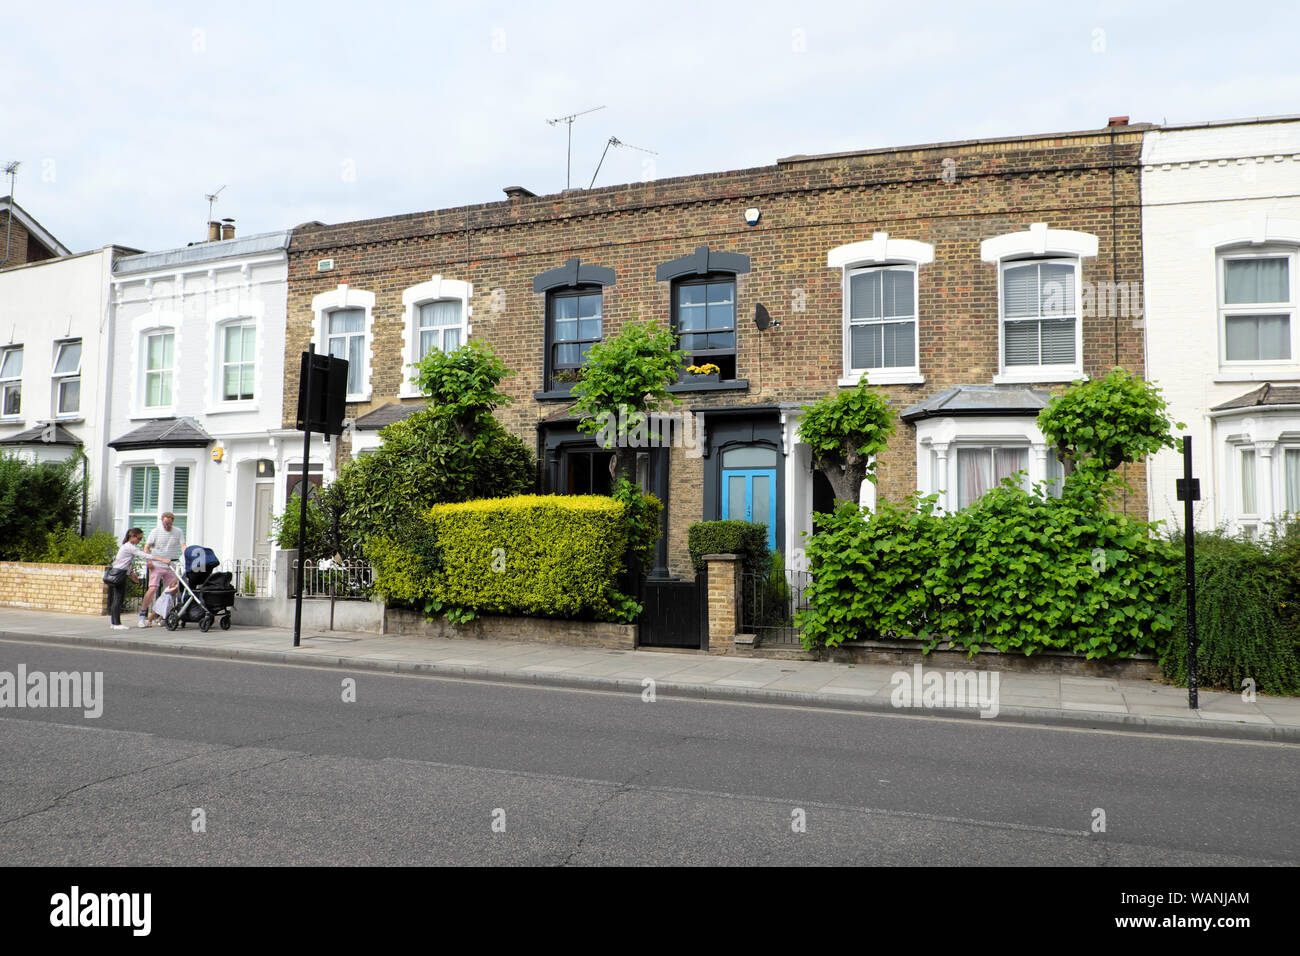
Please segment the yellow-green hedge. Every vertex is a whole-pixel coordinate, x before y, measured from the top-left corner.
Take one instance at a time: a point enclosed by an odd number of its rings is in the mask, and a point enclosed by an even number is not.
[[[622,571],[628,544],[628,530],[623,505],[611,498],[596,496],[531,496],[434,505],[425,518],[436,544],[436,557],[418,554],[420,543],[409,534],[394,536],[400,540],[373,540],[367,551],[376,573],[376,588],[390,598],[415,603],[430,599],[482,613],[569,618],[619,619],[617,580]]]

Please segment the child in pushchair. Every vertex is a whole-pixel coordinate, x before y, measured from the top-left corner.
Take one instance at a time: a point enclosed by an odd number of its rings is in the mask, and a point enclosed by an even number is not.
[[[206,633],[217,620],[224,631],[231,626],[231,610],[234,604],[235,592],[232,573],[214,571],[220,561],[211,549],[195,545],[185,549],[178,578],[180,590],[175,596],[165,618],[167,629],[174,630],[188,623],[198,623],[200,630]]]

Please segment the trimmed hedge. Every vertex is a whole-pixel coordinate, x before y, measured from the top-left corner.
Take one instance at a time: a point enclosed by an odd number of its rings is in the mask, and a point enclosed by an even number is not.
[[[71,528],[66,528],[47,534],[45,550],[35,560],[42,562],[76,565],[107,565],[113,560],[118,549],[118,541],[111,532],[100,530],[84,538]]]
[[[1258,693],[1300,695],[1300,520],[1293,520],[1276,539],[1244,540],[1217,533],[1196,534],[1197,631],[1198,635],[1198,684],[1240,692],[1247,677],[1252,680]],[[1178,587],[1173,611],[1176,627],[1159,645],[1161,665],[1168,680],[1185,687],[1187,654],[1185,589]]]
[[[767,569],[770,560],[767,547],[767,529],[765,524],[734,520],[718,520],[693,523],[688,530],[688,548],[693,567],[697,572],[705,568],[703,556],[709,554],[736,554],[742,557],[743,571],[747,574],[761,574]]]
[[[623,569],[629,542],[628,520],[624,505],[606,496],[526,496],[435,505],[424,516],[425,529],[407,528],[395,537],[371,538],[365,551],[376,572],[376,590],[392,599],[424,606],[430,613],[450,607],[480,613],[621,621],[633,619],[640,609],[635,601],[617,591],[616,582]]]

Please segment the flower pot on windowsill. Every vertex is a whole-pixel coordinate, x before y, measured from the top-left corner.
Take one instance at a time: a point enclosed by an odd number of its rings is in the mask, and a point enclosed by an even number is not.
[[[720,372],[702,374],[689,372],[684,369],[679,370],[678,384],[696,385],[713,384],[718,384],[720,380]]]

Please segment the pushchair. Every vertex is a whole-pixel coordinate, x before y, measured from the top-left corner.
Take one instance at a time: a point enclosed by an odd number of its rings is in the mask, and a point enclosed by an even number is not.
[[[178,574],[181,590],[165,618],[166,627],[173,631],[187,623],[197,623],[201,631],[207,632],[216,620],[224,631],[231,627],[231,612],[236,597],[231,572],[216,572],[220,560],[210,548],[194,545],[185,549]]]

